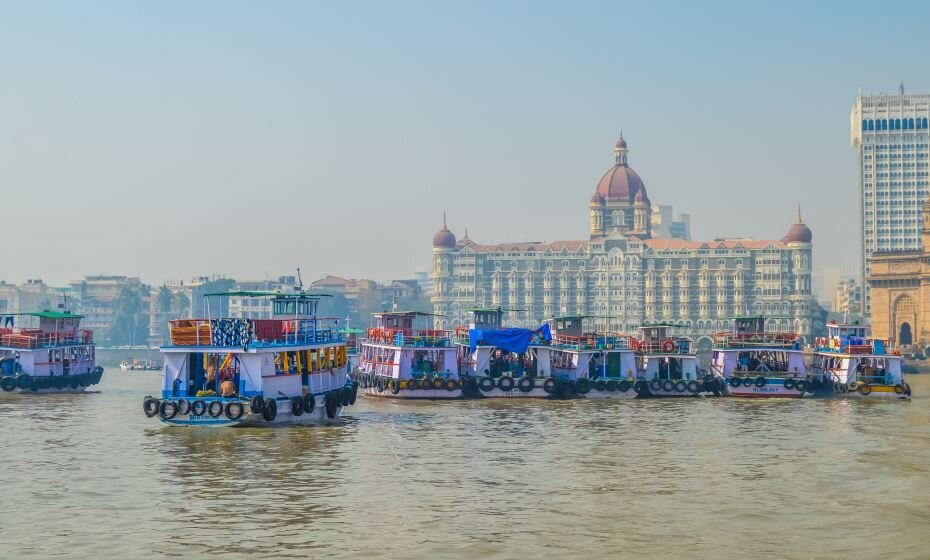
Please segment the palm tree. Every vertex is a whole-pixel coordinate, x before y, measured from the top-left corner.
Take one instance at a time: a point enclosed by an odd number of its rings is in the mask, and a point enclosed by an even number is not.
[[[157,307],[160,312],[166,314],[171,312],[173,305],[173,295],[170,290],[165,284],[159,288],[157,296]]]

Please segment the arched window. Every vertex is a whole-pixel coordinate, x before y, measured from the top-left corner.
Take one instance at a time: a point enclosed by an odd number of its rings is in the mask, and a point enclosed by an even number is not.
[[[888,124],[887,119],[882,119],[881,122],[881,130],[888,130]]]
[[[869,131],[873,131],[874,129],[874,121],[873,119],[869,119],[868,122],[868,129]]]
[[[928,128],[928,118],[924,118],[922,119],[923,127],[924,129]]]
[[[908,119],[908,128],[913,130],[915,127],[915,122],[913,118],[909,118],[911,119]]]
[[[900,130],[901,128],[901,120],[899,119],[895,119],[894,122],[894,129],[896,130]]]

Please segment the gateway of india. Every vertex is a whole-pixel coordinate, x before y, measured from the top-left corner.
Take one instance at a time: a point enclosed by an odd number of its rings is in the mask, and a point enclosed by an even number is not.
[[[729,318],[747,314],[767,316],[767,328],[793,332],[810,341],[812,233],[799,216],[781,240],[738,238],[699,242],[652,237],[651,206],[643,181],[628,163],[628,146],[621,134],[614,147],[614,165],[602,175],[590,199],[590,230],[588,239],[569,241],[479,244],[466,235],[459,240],[444,224],[433,237],[432,275],[434,286],[432,301],[437,329],[469,324],[469,309],[503,307],[505,325],[534,327],[558,315],[590,315],[598,328],[635,334],[639,325],[659,323],[673,325],[675,334],[692,337],[702,347],[709,347],[711,334],[729,328]]]

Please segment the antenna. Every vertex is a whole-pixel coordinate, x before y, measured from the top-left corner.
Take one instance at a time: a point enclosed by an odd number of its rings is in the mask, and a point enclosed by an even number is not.
[[[302,292],[303,290],[303,284],[302,282],[300,269],[298,266],[297,271],[297,283],[296,290],[294,291]]]

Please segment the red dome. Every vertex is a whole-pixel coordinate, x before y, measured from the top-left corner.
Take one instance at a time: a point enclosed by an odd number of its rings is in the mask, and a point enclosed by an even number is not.
[[[623,138],[622,135],[617,141],[615,145],[615,149],[627,149],[627,144]]]
[[[799,222],[791,226],[786,236],[781,240],[786,243],[812,243],[812,232],[808,226]]]
[[[625,164],[618,164],[607,171],[600,180],[597,186],[596,193],[606,198],[621,198],[626,200],[632,202],[637,193],[642,192],[646,197],[644,184],[638,174]]]
[[[453,233],[444,226],[433,236],[433,248],[455,248],[456,244],[456,239]]]

